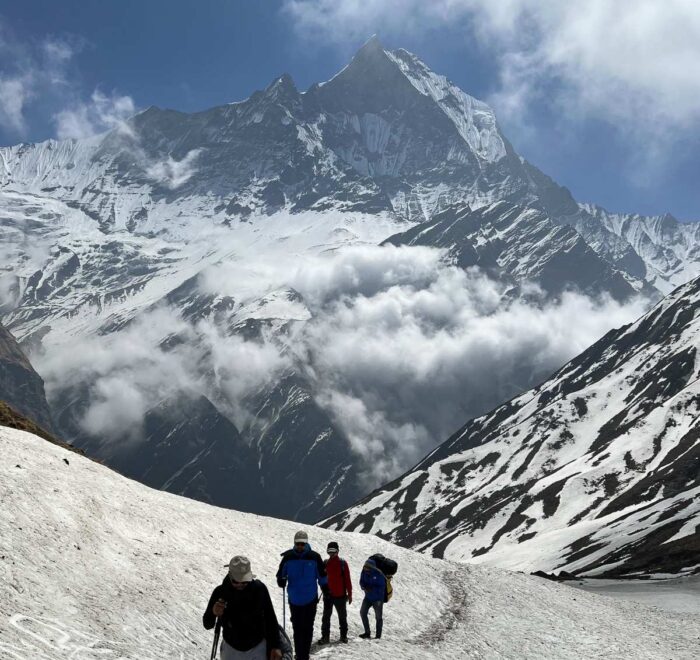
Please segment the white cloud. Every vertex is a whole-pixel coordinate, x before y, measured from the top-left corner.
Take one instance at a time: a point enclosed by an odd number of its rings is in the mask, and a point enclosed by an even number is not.
[[[27,110],[29,101],[54,119],[58,139],[84,137],[115,128],[128,131],[125,120],[134,114],[135,106],[131,97],[114,93],[107,95],[97,88],[87,100],[72,68],[76,55],[84,45],[80,39],[73,37],[48,37],[36,42],[22,41],[15,37],[6,24],[0,23],[0,127],[23,137],[29,130]]]
[[[9,132],[24,136],[29,129],[26,114],[28,101],[59,97],[67,92],[69,88],[67,70],[80,44],[56,38],[48,38],[36,44],[17,39],[5,24],[0,21],[0,126]]]
[[[118,334],[79,341],[79,351],[63,346],[35,359],[38,371],[45,377],[51,395],[64,388],[89,383],[90,399],[83,418],[83,427],[96,437],[138,438],[145,413],[160,401],[178,396],[206,395],[242,429],[257,413],[249,408],[251,397],[293,370],[305,379],[319,405],[328,412],[358,457],[369,487],[405,470],[474,415],[483,413],[537,382],[609,330],[642,314],[642,300],[623,305],[610,300],[593,300],[577,293],[564,294],[560,301],[548,303],[530,286],[526,301],[508,299],[502,286],[476,269],[467,271],[443,264],[441,250],[422,247],[358,246],[307,258],[256,259],[247,275],[243,264],[225,263],[200,278],[205,294],[231,294],[239,305],[257,309],[256,300],[273,290],[289,286],[301,293],[313,317],[282,334],[270,333],[251,341],[231,333],[227,314],[191,325],[167,308],[148,313]],[[176,336],[184,341],[163,343],[164,338]]]
[[[83,138],[108,130],[117,129],[125,134],[131,135],[132,131],[125,121],[135,113],[135,106],[132,97],[114,93],[107,95],[96,89],[88,102],[79,102],[66,109],[60,111],[54,115],[58,139],[77,138]]]
[[[21,135],[26,134],[27,126],[24,114],[25,106],[27,101],[32,95],[32,86],[31,79],[27,76],[16,77],[14,78],[0,76],[0,126]]]
[[[315,282],[322,292],[312,288],[317,303],[322,302],[304,331],[303,342],[319,402],[326,407],[349,438],[353,449],[364,459],[372,484],[407,468],[474,415],[485,412],[537,382],[612,328],[638,317],[644,309],[642,300],[623,305],[607,299],[596,301],[578,293],[567,293],[557,303],[548,303],[529,292],[529,301],[508,301],[501,286],[477,270],[466,271],[440,264],[438,250],[382,248],[355,248],[317,265],[318,277],[314,277],[313,265],[307,265],[303,282]]]
[[[203,150],[199,148],[190,151],[179,161],[175,160],[172,156],[168,156],[166,160],[152,163],[145,168],[147,176],[154,181],[160,183],[173,190],[179,187],[189,180],[197,171],[195,164]]]
[[[193,329],[169,309],[158,309],[145,315],[122,331],[108,336],[83,337],[73,346],[64,346],[31,357],[44,378],[50,395],[62,390],[88,385],[90,394],[82,420],[84,430],[96,437],[110,439],[134,439],[139,437],[145,414],[159,402],[175,397],[189,396],[202,390],[198,365],[200,355]],[[188,341],[170,349],[163,348],[162,342],[165,338],[179,333]]]
[[[522,112],[535,95],[555,95],[551,100],[562,104],[568,113],[592,114],[614,122],[621,127],[639,129],[663,136],[670,127],[682,130],[700,119],[700,4],[694,0],[590,0],[586,2],[563,2],[559,0],[433,0],[365,0],[286,0],[285,11],[294,21],[300,35],[343,43],[355,41],[379,29],[387,35],[421,34],[433,29],[458,31],[476,38],[500,62],[501,88],[494,98],[500,112]]]

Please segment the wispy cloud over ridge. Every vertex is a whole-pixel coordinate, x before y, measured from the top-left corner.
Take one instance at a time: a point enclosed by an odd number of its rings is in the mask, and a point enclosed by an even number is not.
[[[283,11],[294,21],[298,35],[339,43],[362,38],[380,28],[386,34],[420,34],[432,29],[459,31],[476,38],[500,65],[500,89],[493,98],[500,112],[520,112],[540,93],[554,94],[568,113],[590,113],[629,129],[660,133],[675,128],[681,129],[700,121],[700,5],[693,0],[592,0],[583,3],[563,2],[559,0],[509,0],[503,3],[484,0],[366,0],[286,0]]]

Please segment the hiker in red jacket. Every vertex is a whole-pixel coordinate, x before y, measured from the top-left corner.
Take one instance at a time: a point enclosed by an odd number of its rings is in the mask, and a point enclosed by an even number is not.
[[[333,608],[337,609],[340,631],[340,640],[343,644],[348,642],[347,636],[348,630],[346,604],[352,604],[352,583],[347,562],[339,557],[339,547],[337,542],[333,541],[326,546],[329,557],[325,562],[329,588],[328,593],[324,595],[324,606],[322,618],[322,635],[318,643],[323,645],[330,642],[330,627]]]

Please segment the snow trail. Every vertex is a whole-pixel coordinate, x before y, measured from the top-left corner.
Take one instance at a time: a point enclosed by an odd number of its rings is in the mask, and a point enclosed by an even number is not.
[[[280,620],[282,612],[281,595],[274,582],[280,552],[288,548],[300,524],[222,509],[145,487],[89,460],[23,432],[0,427],[0,583],[0,659],[144,660],[208,658],[213,635],[201,627],[201,616],[212,589],[220,582],[230,555],[241,553],[251,557],[254,573],[268,585]],[[700,654],[700,632],[694,615],[667,613],[634,603],[613,600],[516,573],[437,560],[366,535],[342,533],[307,526],[313,548],[323,551],[330,540],[336,539],[357,583],[363,559],[378,551],[399,561],[394,597],[385,609],[385,635],[381,641],[360,641],[359,595],[349,608],[350,644],[317,650],[316,658],[439,660],[450,658],[658,658],[691,659]],[[331,640],[339,635],[335,620]]]

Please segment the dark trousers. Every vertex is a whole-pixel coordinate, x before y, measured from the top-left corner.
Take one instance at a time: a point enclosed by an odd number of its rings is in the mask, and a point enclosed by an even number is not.
[[[310,603],[302,606],[290,604],[292,626],[293,628],[294,645],[297,660],[309,660],[310,649],[313,638],[314,623],[317,609],[317,603],[315,600]]]
[[[366,634],[370,634],[370,629],[368,613],[371,607],[374,609],[376,620],[376,637],[381,637],[383,624],[383,601],[371,601],[367,598],[364,598],[361,606],[360,613],[361,619],[364,627],[364,631]]]
[[[348,630],[347,617],[347,609],[346,607],[347,599],[344,595],[343,597],[328,597],[323,600],[324,605],[322,617],[322,626],[321,631],[322,637],[327,638],[330,636],[331,619],[334,607],[336,609],[338,616],[340,632],[341,637],[347,637]]]

